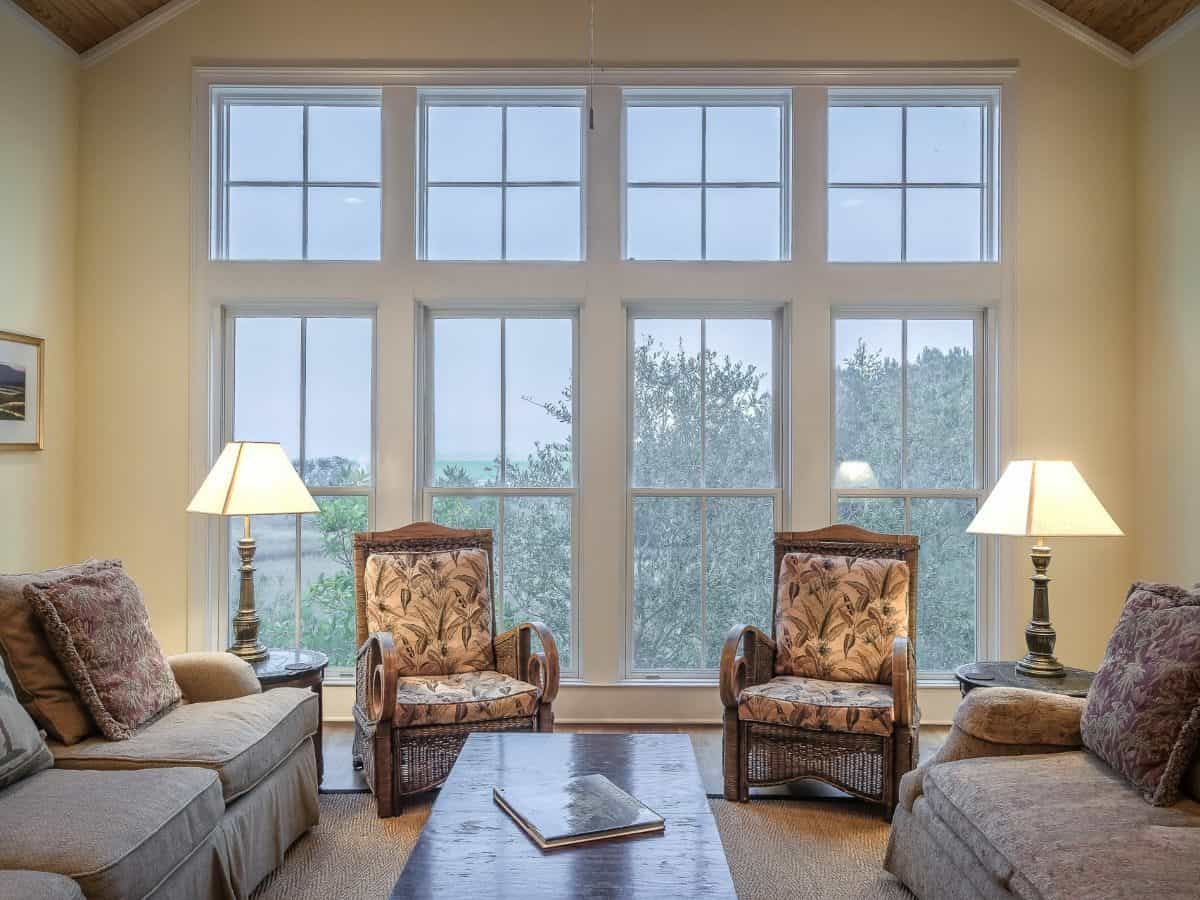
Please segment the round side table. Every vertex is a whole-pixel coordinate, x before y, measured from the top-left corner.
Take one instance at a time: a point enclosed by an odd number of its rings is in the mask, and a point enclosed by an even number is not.
[[[1085,697],[1096,673],[1090,671],[1067,667],[1063,675],[1056,677],[1045,677],[1029,676],[1017,671],[1015,661],[982,661],[959,666],[955,673],[963,697],[973,689],[988,687],[1015,687],[1076,697]]]
[[[318,726],[315,738],[315,751],[319,783],[323,776],[323,707],[322,684],[329,657],[318,651],[299,649],[289,650],[271,649],[267,658],[251,664],[264,692],[279,687],[293,687],[308,688],[317,694],[318,702]]]

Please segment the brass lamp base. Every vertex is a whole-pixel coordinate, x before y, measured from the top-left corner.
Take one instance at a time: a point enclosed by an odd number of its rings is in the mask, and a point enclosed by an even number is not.
[[[254,573],[253,559],[257,545],[250,535],[250,521],[247,515],[244,519],[244,529],[243,536],[238,543],[238,550],[241,561],[240,572],[240,594],[238,611],[233,619],[232,625],[235,641],[227,650],[248,662],[256,662],[268,658],[270,650],[258,640],[260,619],[255,610],[254,589],[253,577]]]
[[[1040,541],[1031,550],[1031,557],[1036,573],[1031,577],[1034,587],[1032,617],[1025,630],[1028,654],[1015,665],[1016,670],[1023,674],[1038,677],[1062,677],[1065,673],[1064,667],[1053,654],[1056,641],[1056,632],[1049,619],[1048,587],[1050,580],[1046,573],[1051,559],[1051,549]]]

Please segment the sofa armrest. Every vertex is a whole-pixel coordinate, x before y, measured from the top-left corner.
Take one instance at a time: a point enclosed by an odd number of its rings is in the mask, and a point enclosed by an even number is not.
[[[261,692],[261,687],[253,669],[247,662],[229,652],[189,652],[168,657],[168,662],[187,702],[205,702],[232,699]]]
[[[975,689],[966,696],[956,712],[953,725],[961,731],[981,740],[1005,745],[1059,746],[1071,749],[1082,746],[1080,723],[1086,699],[1066,696],[1019,688],[998,688]]]
[[[773,640],[758,628],[743,624],[736,624],[727,632],[720,662],[719,690],[722,703],[727,709],[736,710],[740,693],[745,687],[769,681],[774,670],[776,646]]]
[[[0,898],[7,900],[63,900],[84,900],[84,894],[76,881],[64,875],[47,872],[14,869],[0,871]]]

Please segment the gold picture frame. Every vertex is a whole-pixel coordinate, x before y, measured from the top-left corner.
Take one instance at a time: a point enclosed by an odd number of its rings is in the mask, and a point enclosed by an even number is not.
[[[44,398],[45,394],[44,363],[45,340],[42,338],[0,330],[0,451],[44,450]],[[28,348],[33,348],[32,355]]]

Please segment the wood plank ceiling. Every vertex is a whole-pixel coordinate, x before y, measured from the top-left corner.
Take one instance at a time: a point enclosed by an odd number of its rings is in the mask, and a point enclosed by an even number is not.
[[[1200,0],[1044,0],[1050,5],[1132,53],[1136,52],[1170,27],[1192,9],[1200,5]],[[84,52],[166,4],[170,0],[14,0],[17,4],[78,52]]]

